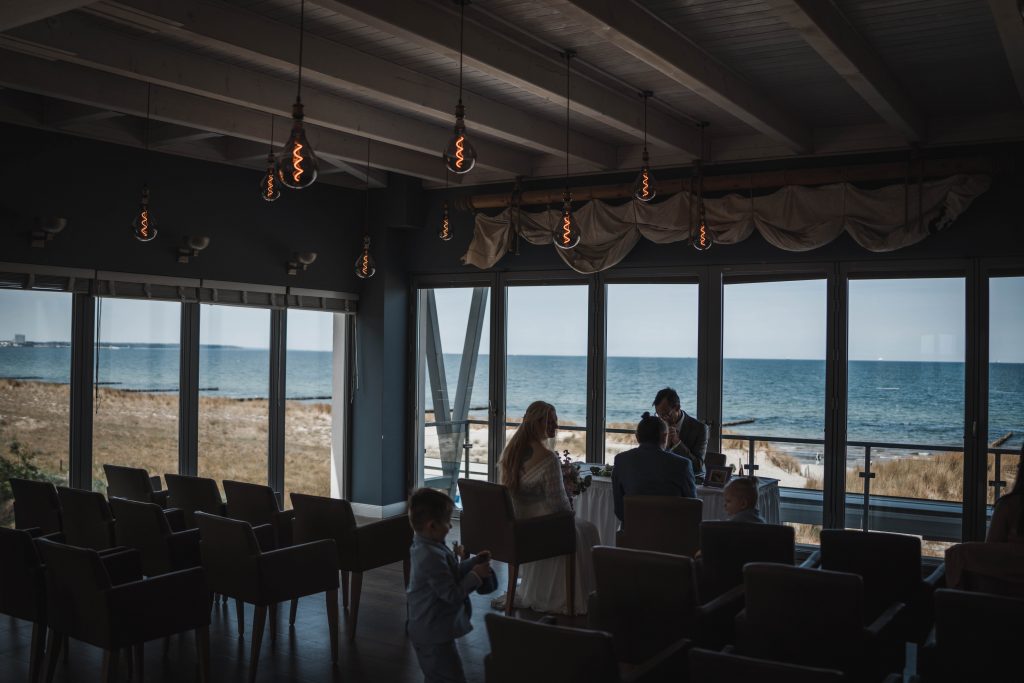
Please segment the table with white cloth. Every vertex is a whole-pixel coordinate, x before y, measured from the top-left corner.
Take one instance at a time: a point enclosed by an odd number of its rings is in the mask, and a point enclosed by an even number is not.
[[[591,486],[583,493],[575,498],[574,503],[577,517],[592,522],[597,528],[602,545],[614,546],[616,533],[619,523],[615,515],[612,485],[610,477],[593,476]],[[758,510],[767,524],[780,524],[780,493],[777,479],[761,477],[759,481],[758,492]],[[697,486],[697,497],[703,501],[702,517],[703,521],[727,520],[724,507],[723,488]]]

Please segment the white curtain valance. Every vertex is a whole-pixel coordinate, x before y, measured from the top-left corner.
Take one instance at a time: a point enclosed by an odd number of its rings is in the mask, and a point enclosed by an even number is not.
[[[914,244],[952,223],[975,198],[990,187],[991,179],[984,175],[958,175],[945,179],[865,190],[846,183],[818,187],[786,186],[766,196],[753,197],[731,194],[721,198],[704,200],[707,226],[718,245],[737,244],[751,235],[755,229],[773,246],[789,251],[806,251],[828,244],[846,230],[858,244],[872,252],[892,251]],[[632,249],[641,237],[662,245],[690,238],[693,196],[682,191],[655,205],[632,201],[616,207],[601,201],[589,201],[573,212],[583,237],[577,247],[566,252],[555,247],[551,238],[560,221],[560,211],[519,212],[520,236],[531,244],[549,244],[571,268],[581,273],[599,272],[617,265]],[[476,214],[473,238],[461,262],[489,270],[507,253],[515,235],[508,208],[494,217]]]

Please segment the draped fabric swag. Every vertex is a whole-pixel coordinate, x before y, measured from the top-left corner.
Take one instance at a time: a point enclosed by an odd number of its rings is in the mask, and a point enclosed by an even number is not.
[[[818,187],[786,186],[769,195],[756,197],[731,194],[721,198],[705,199],[706,223],[717,245],[732,245],[747,239],[755,229],[771,244],[786,251],[806,251],[828,244],[846,230],[859,245],[872,252],[892,251],[914,244],[951,224],[977,197],[991,186],[988,175],[957,175],[945,179],[865,190],[846,183]],[[654,205],[633,201],[616,207],[597,200],[585,203],[573,212],[583,236],[578,246],[568,252],[556,248],[551,239],[560,219],[560,209],[531,212],[507,208],[495,217],[476,214],[473,239],[461,262],[483,269],[492,268],[512,247],[516,234],[510,216],[517,211],[520,237],[533,245],[549,244],[572,269],[587,274],[602,271],[617,265],[633,248],[642,236],[655,243],[666,244],[689,239],[696,212],[695,197],[684,191]]]

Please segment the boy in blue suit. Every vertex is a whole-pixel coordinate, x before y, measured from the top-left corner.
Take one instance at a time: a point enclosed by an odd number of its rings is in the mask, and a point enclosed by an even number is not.
[[[427,683],[465,683],[465,677],[455,640],[472,630],[470,592],[490,593],[496,589],[497,581],[490,567],[490,552],[483,551],[472,558],[467,558],[461,546],[456,545],[454,552],[446,546],[445,539],[451,528],[451,515],[455,504],[446,493],[422,487],[413,493],[409,502],[409,518],[415,533],[410,553],[411,571],[407,594],[407,634],[414,647]]]

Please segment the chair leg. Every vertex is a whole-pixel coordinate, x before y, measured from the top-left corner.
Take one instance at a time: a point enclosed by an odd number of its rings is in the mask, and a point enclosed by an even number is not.
[[[574,612],[575,604],[575,561],[576,555],[574,553],[566,556],[567,565],[566,570],[566,584],[567,608],[567,615],[572,616],[576,613]]]
[[[361,594],[361,589],[363,574],[362,572],[352,572],[350,604],[348,619],[348,636],[350,640],[354,640],[356,632]]]
[[[252,683],[256,680],[257,667],[263,635],[267,619],[267,606],[263,605],[254,605],[254,615],[251,639],[250,672],[249,681]]]
[[[277,609],[277,603],[272,603],[268,606],[269,620],[269,629],[271,644],[276,643],[276,631]]]
[[[337,589],[326,592],[326,606],[329,625],[332,662],[336,664],[338,660],[339,620],[339,614]]]
[[[105,683],[116,683],[118,676],[117,672],[119,659],[119,652],[116,650],[110,650],[106,649],[103,651],[102,668],[102,673],[101,680]]]
[[[408,588],[410,577],[410,559],[408,556],[403,559],[403,575],[404,587]]]
[[[34,622],[33,621],[31,637],[30,660],[29,677],[30,683],[36,683],[44,664],[45,652],[46,627]]]
[[[238,633],[240,637],[244,635],[244,603],[242,600],[235,598]]]
[[[144,676],[144,643],[139,643],[132,646],[131,652],[133,657],[132,676],[134,681],[138,683],[143,683],[145,679]]]
[[[342,600],[343,608],[347,611],[349,607],[349,595],[350,571],[340,570],[341,580]]]
[[[508,564],[508,569],[509,573],[508,580],[508,585],[506,593],[506,599],[505,612],[506,616],[512,616],[514,608],[514,602],[518,576],[519,567],[518,563],[513,562]]]
[[[294,626],[296,619],[297,610],[298,604],[298,599],[292,599],[290,609],[289,622],[290,626]]]
[[[64,636],[51,628],[48,633],[47,654],[46,683],[52,683],[55,673],[62,646],[66,645]]]
[[[201,683],[210,683],[210,673],[209,669],[210,663],[209,626],[203,626],[195,630],[199,672],[199,679]]]

